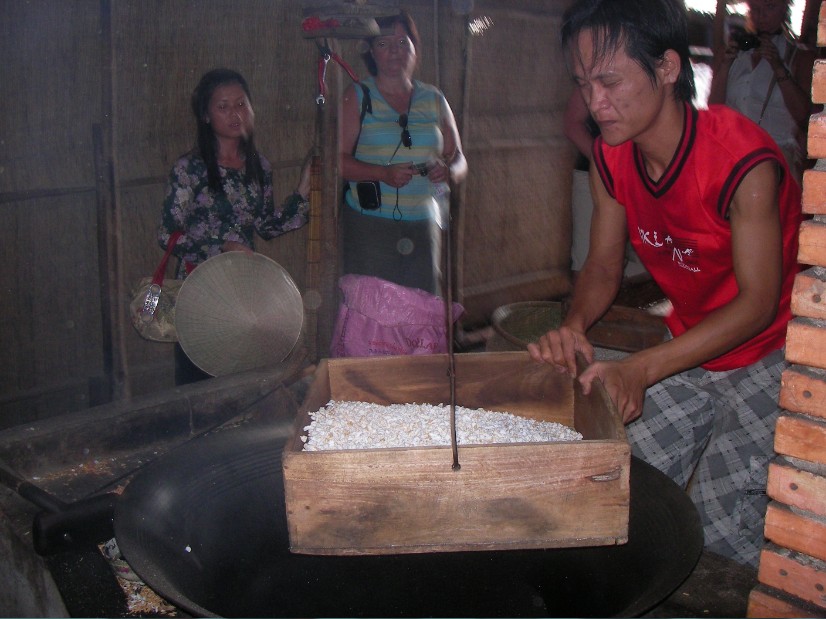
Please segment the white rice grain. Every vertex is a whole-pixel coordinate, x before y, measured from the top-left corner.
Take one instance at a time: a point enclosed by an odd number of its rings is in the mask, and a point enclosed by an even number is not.
[[[305,451],[442,446],[450,445],[450,409],[449,405],[407,404],[380,405],[364,402],[330,400],[326,407],[310,413],[311,423],[303,429],[307,435],[302,437]],[[582,439],[582,435],[569,427],[555,422],[539,421],[503,412],[495,412],[456,406],[457,445],[570,441]]]

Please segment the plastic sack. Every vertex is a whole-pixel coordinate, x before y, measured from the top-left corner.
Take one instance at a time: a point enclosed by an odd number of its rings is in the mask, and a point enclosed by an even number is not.
[[[357,357],[436,354],[448,352],[447,329],[445,318],[445,300],[419,289],[404,287],[376,277],[357,275],[345,275],[340,278],[339,286],[344,298],[339,308],[331,346],[331,357]],[[453,303],[452,316],[453,323],[463,314],[464,308],[458,303]]]

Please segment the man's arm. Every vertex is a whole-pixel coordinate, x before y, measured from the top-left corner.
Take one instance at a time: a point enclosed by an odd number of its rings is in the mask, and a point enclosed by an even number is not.
[[[593,359],[593,349],[585,337],[586,330],[603,316],[617,295],[622,278],[627,239],[625,209],[609,195],[600,178],[595,166],[591,166],[590,173],[591,190],[594,206],[591,222],[589,253],[576,281],[569,310],[560,329],[551,331],[540,337],[537,343],[529,344],[528,349],[534,360],[548,362],[562,372],[567,372],[572,376],[576,375],[576,352],[581,352],[590,363]]]
[[[617,294],[622,278],[627,240],[625,209],[609,195],[594,165],[590,167],[590,185],[594,206],[591,224],[588,255],[577,280],[570,308],[564,324],[583,333],[600,318],[610,306]]]
[[[668,376],[702,364],[744,343],[767,328],[776,314],[780,296],[782,273],[782,235],[780,225],[777,191],[779,174],[775,162],[764,162],[753,169],[743,180],[734,197],[729,210],[733,241],[732,248],[734,272],[739,290],[736,297],[677,338],[634,354],[618,362],[597,362],[588,367],[579,379],[587,393],[593,378],[600,378],[627,424],[641,414],[645,388]]]

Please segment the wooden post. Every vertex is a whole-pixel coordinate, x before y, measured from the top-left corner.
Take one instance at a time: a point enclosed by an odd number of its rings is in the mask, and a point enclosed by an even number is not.
[[[130,391],[125,376],[125,353],[122,310],[119,300],[123,298],[123,281],[119,258],[120,236],[120,221],[116,188],[116,167],[114,157],[114,89],[115,71],[114,62],[111,0],[100,0],[101,37],[101,106],[104,123],[93,125],[93,135],[96,181],[98,237],[98,264],[100,285],[103,369],[103,376],[99,384],[90,384],[90,406],[105,403],[115,398],[119,399],[129,397]]]
[[[318,104],[316,119],[316,135],[311,165],[310,208],[308,227],[306,277],[305,310],[306,321],[305,326],[306,344],[309,358],[314,361],[318,359],[318,313],[321,297],[322,239],[322,228],[323,210],[321,137],[323,133],[323,119],[324,113],[323,104]]]
[[[339,137],[339,126],[338,119],[341,114],[344,84],[350,82],[350,77],[338,66],[333,72],[328,71],[328,95],[323,117],[322,132],[320,137],[321,153],[321,200],[323,212],[321,227],[321,264],[319,276],[319,301],[317,345],[320,357],[328,357],[338,306],[338,292],[337,283],[340,272],[341,256],[339,223],[342,189],[342,179],[340,175],[338,151]],[[338,41],[331,39],[330,44],[334,52],[340,53]]]

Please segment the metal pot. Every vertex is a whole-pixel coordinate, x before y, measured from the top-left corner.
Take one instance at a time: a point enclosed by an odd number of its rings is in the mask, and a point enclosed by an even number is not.
[[[621,546],[542,550],[341,557],[298,556],[289,552],[281,469],[282,448],[290,429],[283,426],[228,429],[192,442],[164,456],[141,471],[127,487],[115,508],[115,532],[121,551],[135,572],[160,595],[191,614],[204,616],[632,616],[642,614],[662,601],[688,577],[700,556],[703,540],[698,514],[686,494],[667,477],[642,461],[632,458],[629,542]]]

